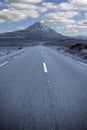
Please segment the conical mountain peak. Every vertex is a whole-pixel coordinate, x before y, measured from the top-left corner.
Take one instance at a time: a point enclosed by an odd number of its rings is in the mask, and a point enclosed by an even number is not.
[[[51,28],[46,25],[40,22],[38,22],[28,27],[27,30],[32,31],[47,31]]]

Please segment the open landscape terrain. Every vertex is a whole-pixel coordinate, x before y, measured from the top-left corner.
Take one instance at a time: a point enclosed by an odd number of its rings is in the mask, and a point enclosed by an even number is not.
[[[67,37],[60,34],[55,31],[46,25],[39,22],[34,24],[26,29],[21,31],[12,32],[8,33],[0,34],[0,57],[1,55],[0,62],[0,130],[86,130],[87,128],[87,62],[86,64],[87,58],[87,39],[79,39]]]
[[[39,22],[37,23],[36,23],[30,26],[24,30],[20,30],[18,31],[12,32],[1,34],[0,35],[0,45],[1,47],[0,52],[0,56],[2,56],[3,54],[3,56],[8,54],[14,50],[21,49],[24,47],[34,46],[38,45],[42,45],[55,48],[57,50],[61,49],[62,50],[75,56],[78,56],[78,58],[82,58],[85,61],[87,61],[87,38],[81,37],[71,37],[63,36],[62,34],[58,33],[46,25],[40,22]]]
[[[87,0],[0,0],[0,130],[87,130]]]

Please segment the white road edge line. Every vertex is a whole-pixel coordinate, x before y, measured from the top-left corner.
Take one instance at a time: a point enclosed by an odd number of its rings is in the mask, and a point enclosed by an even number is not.
[[[15,56],[14,59],[18,57],[19,56]]]
[[[44,73],[48,73],[47,67],[45,62],[43,62]]]
[[[80,64],[86,66],[87,68],[87,64],[84,63],[79,61]]]
[[[0,67],[1,67],[9,62],[7,61],[5,62],[1,64],[0,63]]]

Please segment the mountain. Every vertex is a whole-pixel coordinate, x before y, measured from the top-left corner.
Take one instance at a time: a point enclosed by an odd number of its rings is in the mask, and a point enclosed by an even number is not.
[[[0,34],[0,45],[6,45],[4,44],[9,45],[27,45],[32,42],[34,43],[38,41],[48,41],[57,40],[65,38],[62,34],[58,33],[54,30],[46,25],[40,22],[38,22],[30,26],[24,30],[20,30],[13,32],[11,32]]]
[[[40,22],[38,22],[30,26],[24,30],[21,30],[13,32],[1,34],[0,37],[4,37],[5,39],[5,37],[9,38],[14,37],[18,38],[25,37],[25,38],[28,37],[29,38],[30,37],[31,39],[31,36],[38,39],[43,38],[43,39],[48,38],[54,39],[57,38],[61,38],[62,36],[62,35],[58,33],[46,25]]]
[[[44,24],[40,22],[39,22],[37,23],[36,23],[26,29],[26,32],[27,30],[29,34],[35,37],[42,38],[46,38],[53,39],[58,38],[56,39],[61,38],[62,38],[62,35],[58,33],[51,28]]]

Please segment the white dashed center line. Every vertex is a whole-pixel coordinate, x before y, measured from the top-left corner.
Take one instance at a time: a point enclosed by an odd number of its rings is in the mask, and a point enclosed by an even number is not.
[[[79,62],[80,64],[86,66],[87,68],[87,64],[83,63],[84,62]]]
[[[48,83],[51,83],[49,82],[51,81],[47,80]]]
[[[45,62],[43,62],[44,73],[48,73],[47,67]]]
[[[1,64],[0,63],[0,67],[1,67],[9,62],[7,61],[5,62]]]

